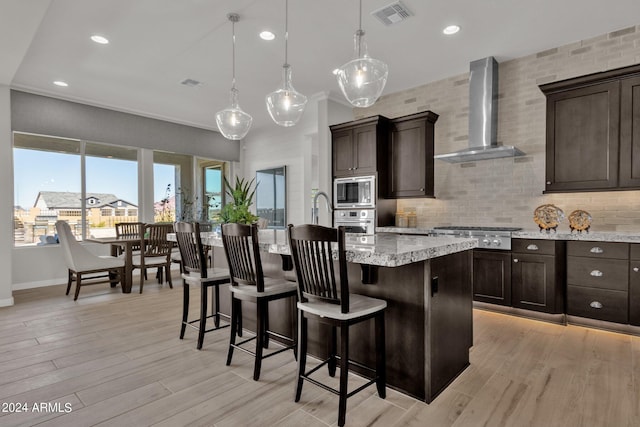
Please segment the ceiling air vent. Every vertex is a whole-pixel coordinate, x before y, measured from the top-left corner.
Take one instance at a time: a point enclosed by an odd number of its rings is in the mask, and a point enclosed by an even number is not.
[[[193,79],[187,78],[181,82],[181,84],[190,87],[194,87],[202,85],[203,84],[199,81]]]
[[[401,2],[397,1],[372,12],[371,14],[380,20],[383,24],[388,26],[405,20],[414,14]]]

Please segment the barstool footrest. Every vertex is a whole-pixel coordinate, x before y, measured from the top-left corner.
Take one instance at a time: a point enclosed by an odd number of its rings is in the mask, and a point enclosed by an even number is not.
[[[231,345],[233,348],[256,357],[255,351],[249,350],[241,346],[251,341],[256,340],[257,336],[253,336],[242,341]],[[262,360],[267,358],[288,350],[295,348],[295,343],[291,345],[283,346],[282,348],[262,355]],[[280,336],[282,335],[276,333],[268,332],[269,335],[283,338],[287,339],[291,341],[288,337]]]
[[[309,377],[306,374],[301,377],[305,380],[319,387],[336,395],[340,394],[339,390],[329,386],[319,381]],[[346,397],[348,398],[352,396],[373,384],[375,384],[378,379],[377,377],[372,379],[369,379],[369,381],[352,391],[347,393]]]

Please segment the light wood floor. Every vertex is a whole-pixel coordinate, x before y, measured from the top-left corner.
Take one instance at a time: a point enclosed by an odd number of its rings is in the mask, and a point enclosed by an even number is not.
[[[215,426],[300,426],[311,427],[337,424],[337,398],[307,382],[300,403],[293,402],[295,362],[290,351],[264,361],[260,382],[252,381],[252,358],[237,351],[231,367],[225,365],[229,329],[207,334],[202,352],[195,349],[195,333],[189,330],[184,341],[178,339],[182,292],[180,281],[175,277],[173,290],[148,281],[141,296],[135,286],[130,296],[101,284],[83,289],[77,302],[64,295],[64,286],[59,286],[14,292],[15,306],[0,309],[0,402],[3,411],[13,408],[8,403],[26,404],[29,412],[0,412],[0,425],[79,426]],[[640,425],[640,338],[573,326],[566,327],[476,310],[474,314],[475,344],[471,351],[471,365],[430,406],[390,390],[386,400],[379,399],[372,387],[348,400],[347,426],[400,426],[459,427],[468,426],[615,427]],[[33,411],[33,404],[51,403],[49,410]],[[73,409],[68,413],[59,413],[64,410],[67,403]],[[352,376],[353,386],[361,380]]]

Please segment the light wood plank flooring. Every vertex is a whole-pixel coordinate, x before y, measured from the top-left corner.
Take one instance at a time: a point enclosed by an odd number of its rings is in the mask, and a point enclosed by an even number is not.
[[[0,309],[0,426],[83,426],[293,426],[318,427],[337,424],[337,397],[310,384],[305,384],[301,402],[293,402],[295,363],[290,351],[264,361],[260,382],[252,381],[252,357],[236,351],[231,367],[225,366],[229,329],[207,334],[202,352],[195,349],[196,332],[188,330],[185,340],[178,339],[182,286],[176,273],[173,290],[149,280],[140,296],[135,285],[132,294],[126,295],[102,285],[84,288],[77,302],[64,295],[64,285],[14,292],[15,306]],[[567,327],[475,310],[474,315],[474,346],[470,353],[471,365],[430,406],[389,389],[386,401],[378,398],[372,387],[348,400],[347,426],[402,426],[461,427],[470,426],[615,427],[640,425],[640,338],[573,326]],[[28,412],[18,413],[10,404],[27,406]],[[35,411],[33,404],[47,403],[50,407]],[[198,293],[193,291],[192,307],[197,307]],[[357,376],[352,376],[352,387],[362,382]],[[64,414],[65,404],[72,410]]]

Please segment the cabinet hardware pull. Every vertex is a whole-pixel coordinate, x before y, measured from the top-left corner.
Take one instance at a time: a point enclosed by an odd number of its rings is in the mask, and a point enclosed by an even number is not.
[[[423,192],[424,190],[424,188],[420,188],[420,191]]]
[[[601,309],[603,308],[603,304],[598,301],[593,301],[589,304],[591,308],[597,309]]]
[[[594,277],[602,277],[603,275],[604,274],[600,271],[598,270],[594,270],[590,272],[590,275]]]
[[[514,263],[518,263],[519,261],[517,258],[513,260]]]
[[[527,246],[527,250],[535,251],[539,250],[538,246],[534,244],[531,244]]]
[[[590,252],[596,254],[600,254],[604,253],[604,250],[602,248],[595,246],[597,247],[592,247],[590,250]]]
[[[633,271],[637,273],[638,272],[640,271],[640,268],[636,267],[635,268],[634,266]]]
[[[552,182],[551,181],[547,181],[546,183],[547,185],[551,185]]]

